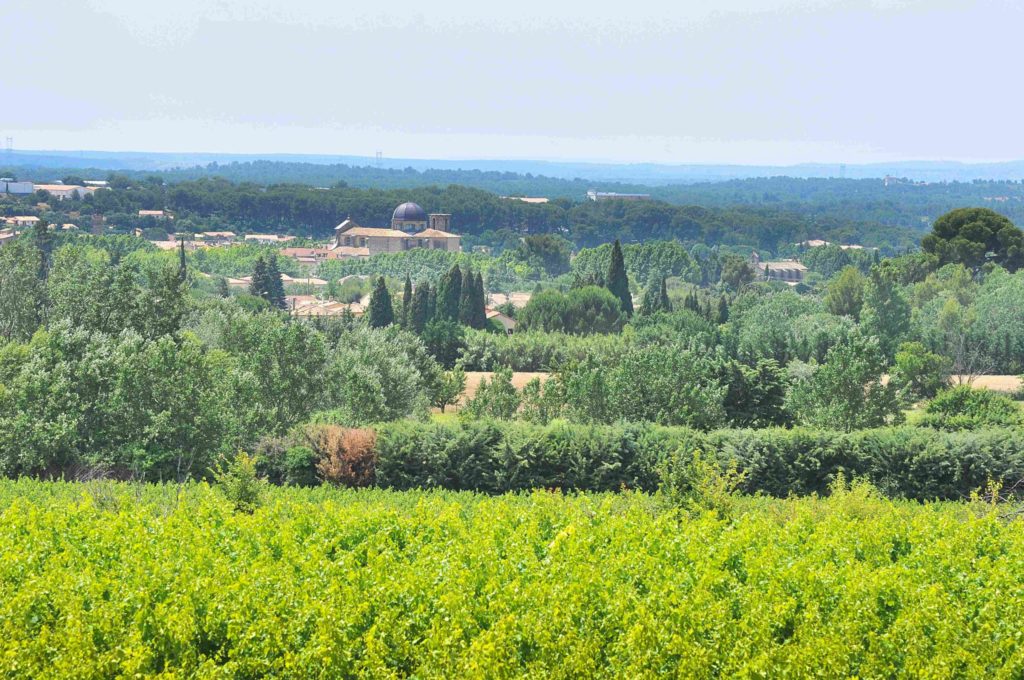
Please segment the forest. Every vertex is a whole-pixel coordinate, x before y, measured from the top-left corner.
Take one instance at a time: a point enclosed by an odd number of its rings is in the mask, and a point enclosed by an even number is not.
[[[890,255],[915,247],[934,219],[952,209],[980,204],[1018,221],[1024,218],[1024,183],[988,181],[923,184],[899,180],[766,178],[671,186],[604,185],[479,171],[380,171],[365,169],[372,176],[397,172],[395,181],[347,181],[344,173],[322,177],[292,170],[293,164],[255,162],[244,172],[232,172],[230,164],[194,173],[97,173],[110,179],[114,192],[101,192],[81,206],[51,206],[71,213],[79,209],[107,216],[109,225],[126,229],[139,226],[138,209],[168,209],[180,215],[179,228],[201,230],[277,231],[323,239],[346,216],[368,226],[387,225],[393,206],[411,199],[428,210],[453,213],[453,229],[466,236],[465,244],[502,247],[523,233],[560,233],[582,247],[618,240],[626,242],[660,239],[751,247],[780,254],[802,240],[815,239],[877,247]],[[587,189],[650,192],[654,201],[641,203],[595,203],[584,200]],[[547,196],[553,200],[546,204],[528,204],[499,197],[517,195]],[[22,169],[21,176],[53,178],[54,169]],[[0,201],[2,214],[23,214],[24,206]],[[70,170],[61,178],[79,182],[88,171]],[[319,173],[336,166],[297,165]],[[25,201],[33,213],[36,199]],[[18,176],[19,167],[10,169],[10,176]],[[492,175],[494,181],[475,181]],[[56,212],[48,219],[62,221]]]

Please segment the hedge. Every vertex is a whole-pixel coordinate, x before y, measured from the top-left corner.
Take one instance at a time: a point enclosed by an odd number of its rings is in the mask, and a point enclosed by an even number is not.
[[[565,490],[607,491],[627,488],[654,491],[659,485],[659,466],[673,456],[689,456],[698,449],[725,465],[733,461],[746,473],[743,491],[779,496],[825,493],[838,475],[866,478],[888,495],[922,500],[964,498],[993,479],[1008,489],[1024,478],[1024,430],[994,429],[971,432],[947,432],[910,427],[863,430],[850,433],[804,429],[722,430],[704,433],[688,429],[637,424],[593,426],[556,422],[546,426],[515,422],[459,421],[444,424],[403,421],[377,426],[375,485],[394,489],[439,488],[497,493],[534,488],[557,488]]]

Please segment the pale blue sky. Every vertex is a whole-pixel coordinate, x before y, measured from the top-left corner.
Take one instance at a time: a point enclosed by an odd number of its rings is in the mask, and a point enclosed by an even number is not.
[[[428,158],[544,158],[681,163],[737,163],[858,162],[909,159],[1000,160],[1024,158],[1019,42],[1024,31],[1024,2],[1005,0],[806,0],[799,2],[741,0],[617,3],[613,10],[598,2],[521,0],[516,2],[366,2],[251,0],[0,0],[0,136],[14,136],[17,148],[353,154]]]

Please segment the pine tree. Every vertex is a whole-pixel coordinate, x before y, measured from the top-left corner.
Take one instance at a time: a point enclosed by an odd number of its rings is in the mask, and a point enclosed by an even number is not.
[[[630,317],[633,313],[633,306],[620,242],[617,238],[613,244],[610,263],[606,283],[607,288],[620,300],[622,309]]]
[[[462,294],[462,272],[456,264],[442,277],[437,289],[435,317],[440,320],[447,320],[458,321],[460,305]]]
[[[394,316],[392,302],[390,293],[387,288],[385,280],[382,276],[377,279],[375,287],[371,295],[367,314],[368,316],[368,322],[371,328],[382,328],[392,324],[394,321]]]
[[[271,306],[281,309],[286,309],[287,303],[282,277],[278,267],[276,254],[271,254],[268,261],[266,269],[267,284],[267,299]]]
[[[409,328],[411,321],[411,310],[413,295],[413,290],[411,280],[407,273],[404,284],[400,324],[405,328]]]

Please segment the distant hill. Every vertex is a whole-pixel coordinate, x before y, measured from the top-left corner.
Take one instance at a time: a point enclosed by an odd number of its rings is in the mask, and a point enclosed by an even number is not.
[[[651,163],[629,164],[595,163],[528,160],[457,160],[384,158],[379,161],[371,157],[336,155],[124,152],[83,151],[13,151],[0,157],[0,167],[22,167],[141,171],[188,171],[214,163],[220,166],[268,161],[281,167],[292,164],[335,169],[324,173],[307,173],[347,181],[345,174],[354,170],[371,171],[443,171],[495,173],[568,180],[580,180],[585,183],[611,183],[654,186],[781,176],[800,178],[878,178],[893,176],[928,182],[987,180],[1024,180],[1024,161],[972,164],[944,161],[914,161],[848,165],[813,163],[785,166],[753,165],[655,164]]]

